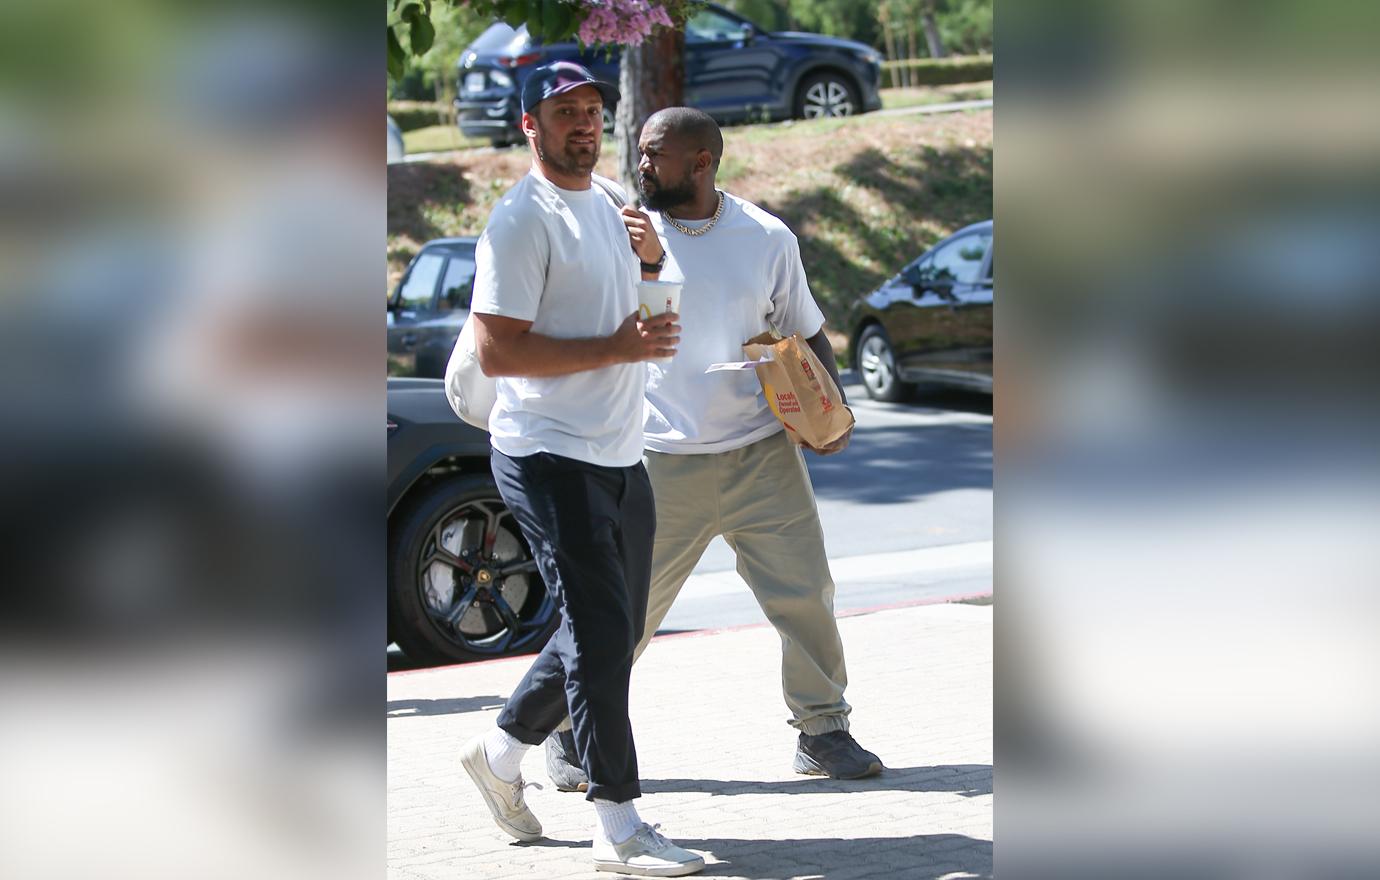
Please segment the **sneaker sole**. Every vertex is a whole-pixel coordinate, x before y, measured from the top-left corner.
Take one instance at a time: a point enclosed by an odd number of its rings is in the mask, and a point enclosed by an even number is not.
[[[553,784],[558,791],[565,792],[588,792],[588,783],[584,782],[580,783],[576,786],[572,787],[555,784],[553,780]]]
[[[603,860],[597,858],[593,860],[597,870],[639,876],[669,877],[684,876],[699,872],[706,866],[703,860],[693,863],[669,865],[662,867],[647,867],[630,865],[619,861]]]
[[[495,823],[506,833],[520,841],[527,842],[533,842],[542,839],[544,835],[541,831],[530,833],[517,828],[502,818],[500,814],[500,808],[495,803],[489,791],[482,781],[481,775],[475,766],[471,755],[467,754],[461,758],[462,766],[475,784],[486,804]]]
[[[842,780],[848,780],[866,778],[880,774],[884,768],[880,762],[874,762],[862,771],[856,774],[840,775],[831,774],[820,764],[808,756],[797,753],[793,763],[794,772],[804,775],[821,776]]]

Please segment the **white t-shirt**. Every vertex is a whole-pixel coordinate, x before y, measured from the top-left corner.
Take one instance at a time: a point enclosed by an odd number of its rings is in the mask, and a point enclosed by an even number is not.
[[[670,256],[660,278],[683,281],[680,303],[681,338],[676,355],[669,364],[647,364],[645,444],[650,451],[678,454],[715,453],[743,447],[783,429],[767,405],[754,370],[703,372],[712,363],[744,361],[743,342],[772,328],[786,337],[797,332],[807,339],[819,332],[825,321],[808,288],[796,237],[782,221],[749,202],[726,193],[723,215],[709,232],[693,238],[673,229],[660,213],[649,214]],[[701,226],[709,221],[681,222],[686,227]]]
[[[597,182],[584,192],[560,189],[533,170],[504,195],[493,210],[478,244],[471,311],[531,321],[533,332],[556,338],[586,338],[612,335],[637,306],[636,283],[641,273],[618,209]],[[510,457],[546,452],[604,466],[619,467],[639,463],[642,453],[644,363],[631,363],[553,377],[502,377],[496,383],[497,401],[488,424],[492,446]]]

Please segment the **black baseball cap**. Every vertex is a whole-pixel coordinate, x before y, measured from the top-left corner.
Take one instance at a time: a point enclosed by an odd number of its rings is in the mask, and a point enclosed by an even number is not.
[[[533,70],[524,82],[522,93],[522,111],[529,114],[541,101],[586,85],[594,86],[601,94],[606,105],[614,104],[619,100],[620,94],[616,86],[597,78],[586,68],[576,63],[565,61],[556,61]]]

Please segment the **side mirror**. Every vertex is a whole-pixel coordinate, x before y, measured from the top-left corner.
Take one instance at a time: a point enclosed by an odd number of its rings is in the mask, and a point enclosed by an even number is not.
[[[743,27],[741,38],[744,44],[751,44],[757,38],[757,29],[751,24],[744,24]]]

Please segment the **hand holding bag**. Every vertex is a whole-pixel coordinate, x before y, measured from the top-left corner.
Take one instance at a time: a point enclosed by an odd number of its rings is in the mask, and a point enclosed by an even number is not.
[[[756,363],[755,370],[768,405],[794,442],[820,450],[837,440],[854,427],[854,418],[832,378],[804,339],[798,333],[783,339],[767,332],[747,341],[743,347],[746,358]]]

